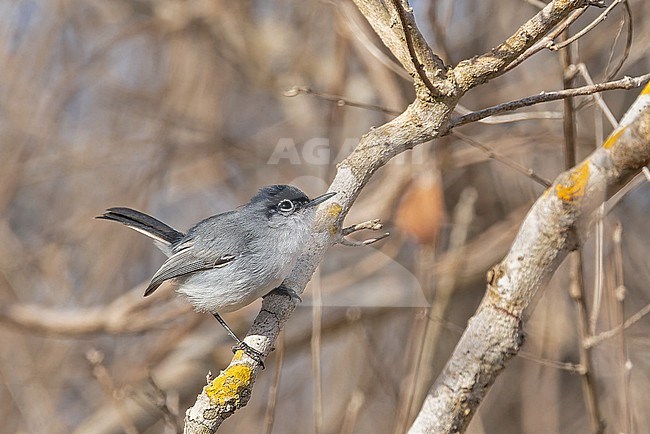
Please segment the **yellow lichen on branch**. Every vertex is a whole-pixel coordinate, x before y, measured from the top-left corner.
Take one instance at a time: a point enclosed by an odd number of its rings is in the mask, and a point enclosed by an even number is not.
[[[341,205],[337,203],[333,203],[328,207],[327,212],[329,218],[332,219],[336,219],[341,214],[342,210],[342,209]]]
[[[571,202],[582,197],[584,194],[590,171],[588,162],[584,162],[572,170],[569,175],[568,181],[565,183],[559,183],[556,187],[556,193],[559,199],[566,202]]]
[[[617,141],[621,135],[625,130],[625,128],[621,128],[611,134],[610,135],[604,143],[603,146],[606,150],[612,147]]]
[[[238,364],[230,366],[225,370],[204,389],[211,402],[217,405],[232,405],[239,408],[242,398],[242,392],[247,391],[250,386],[253,373],[253,368],[245,364]]]
[[[329,221],[335,221],[340,215],[343,210],[342,206],[337,203],[333,203],[328,207],[327,212],[327,216]],[[338,228],[336,224],[331,224],[329,227],[329,232],[333,235],[338,232]]]

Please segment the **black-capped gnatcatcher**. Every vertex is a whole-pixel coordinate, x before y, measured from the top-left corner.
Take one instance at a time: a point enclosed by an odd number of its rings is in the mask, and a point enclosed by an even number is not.
[[[152,293],[165,281],[173,279],[179,293],[187,297],[188,301],[199,311],[211,313],[238,344],[232,349],[242,349],[262,365],[262,355],[239,339],[221,317],[220,313],[235,311],[276,289],[286,292],[291,296],[299,298],[295,291],[280,285],[293,268],[309,237],[315,206],[334,196],[333,191],[311,200],[298,188],[288,185],[271,185],[263,188],[246,204],[235,210],[212,216],[196,224],[185,234],[144,213],[128,208],[111,208],[97,218],[117,221],[153,239],[155,244],[169,257],[154,275],[144,294],[146,296]]]

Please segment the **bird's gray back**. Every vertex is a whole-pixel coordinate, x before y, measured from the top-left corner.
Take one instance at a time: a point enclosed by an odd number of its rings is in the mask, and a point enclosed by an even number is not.
[[[188,231],[187,235],[174,246],[176,252],[187,248],[192,249],[193,255],[209,261],[217,261],[225,256],[234,256],[233,260],[223,266],[189,274],[178,279],[178,291],[188,297],[189,301],[200,311],[217,312],[234,311],[250,303],[280,284],[286,274],[292,258],[277,254],[273,249],[273,240],[268,239],[268,231],[264,231],[266,223],[253,220],[249,221],[240,215],[241,209],[206,218]]]

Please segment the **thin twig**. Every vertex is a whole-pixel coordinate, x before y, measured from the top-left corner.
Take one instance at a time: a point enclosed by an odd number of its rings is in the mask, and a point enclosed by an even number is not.
[[[614,54],[614,49],[622,31],[624,24],[627,23],[626,41],[623,55],[617,65],[611,71],[606,74],[606,80],[610,80],[615,76],[616,76],[629,56],[631,50],[633,34],[633,20],[631,8],[628,0],[624,0],[623,4],[624,10],[624,15],[622,19],[621,24],[612,44],[609,57],[608,58],[606,71],[609,70],[609,67]]]
[[[578,334],[580,344],[588,338],[588,317],[586,307],[585,294],[583,278],[583,269],[582,248],[578,249],[570,254],[570,294],[575,303],[578,325]],[[590,419],[593,433],[602,433],[604,425],[601,419],[598,400],[591,370],[592,362],[592,356],[590,350],[586,349],[581,346],[579,353],[581,370],[580,374],[584,400]],[[573,98],[567,98],[563,100],[565,116],[563,126],[563,130],[565,141],[565,169],[570,170],[576,163],[575,110],[574,112]],[[573,65],[571,49],[566,43],[566,48],[561,51],[563,85],[566,90],[572,88],[575,75],[571,69]],[[562,39],[569,41],[569,28],[561,34]]]
[[[356,389],[350,396],[341,427],[340,434],[351,434],[354,432],[358,416],[365,402],[365,393],[360,389]]]
[[[503,115],[498,115],[479,120],[480,123],[489,124],[497,124],[512,123],[521,121],[541,119],[563,119],[563,113],[555,111],[529,111],[531,112],[505,114]],[[454,110],[457,115],[464,115],[474,112],[460,104],[458,104]]]
[[[565,143],[565,150],[564,154],[565,160],[565,169],[569,169],[576,164],[575,110],[574,109],[573,98],[564,98],[563,103],[564,109],[563,128]],[[565,90],[573,88],[575,74],[574,76],[572,69],[573,65],[571,47],[561,50],[560,55],[563,69],[562,72],[563,86]],[[569,28],[561,34],[561,38],[567,41],[569,33]]]
[[[425,278],[425,282],[433,296],[430,306],[427,310],[427,317],[445,318],[457,285],[458,275],[465,262],[464,252],[470,227],[475,217],[475,207],[478,196],[477,190],[472,187],[466,187],[462,191],[457,204],[454,209],[452,230],[450,236],[448,253],[452,256],[451,265],[440,278],[434,290],[434,280],[431,275],[426,259],[423,261],[429,275],[423,273]],[[442,323],[438,321],[426,321],[414,370],[413,382],[409,391],[405,415],[410,419],[421,405],[434,378],[434,360],[442,330]],[[433,256],[425,250],[425,254],[419,257],[429,258]],[[412,408],[414,404],[418,408]]]
[[[530,168],[528,168],[517,162],[496,152],[490,147],[468,136],[457,131],[453,131],[452,135],[458,138],[485,153],[490,158],[500,162],[533,180],[546,188],[551,186],[551,181],[544,178],[538,175]]]
[[[458,117],[451,120],[449,128],[460,126],[471,122],[475,122],[487,117],[540,103],[553,101],[565,98],[588,95],[600,92],[618,89],[628,89],[637,88],[647,83],[650,79],[650,73],[635,77],[625,77],[618,80],[561,91],[545,92],[535,95],[501,104]]]
[[[514,68],[543,49],[549,49],[553,44],[555,39],[583,14],[589,7],[584,7],[574,11],[564,20],[560,23],[549,33],[528,49],[505,68],[505,72],[507,72]]]
[[[86,358],[93,368],[93,374],[102,388],[105,394],[110,398],[114,405],[122,426],[126,434],[138,434],[138,431],[133,421],[127,411],[121,398],[121,394],[115,387],[109,372],[103,363],[104,359],[104,355],[100,350],[92,349],[86,352]]]
[[[344,237],[355,232],[362,230],[377,230],[382,229],[383,226],[380,219],[375,219],[350,226],[345,228],[343,228],[341,232]]]
[[[310,88],[298,86],[295,86],[285,91],[283,95],[287,97],[294,97],[300,95],[309,95],[321,99],[332,102],[340,106],[347,106],[385,113],[390,115],[397,116],[403,112],[374,104],[356,101],[344,96],[331,94],[317,91]],[[492,116],[478,121],[487,124],[494,124],[511,123],[525,120],[544,119],[563,119],[561,112],[549,111],[536,111],[534,112],[516,113]],[[466,115],[474,112],[459,104],[456,107],[455,112],[461,115]]]
[[[563,370],[570,372],[579,374],[584,371],[584,367],[581,365],[568,362],[561,362],[548,359],[541,358],[532,354],[522,351],[517,354],[517,356],[523,359],[527,360],[546,366],[548,366]]]
[[[436,6],[440,6],[439,2],[433,2],[429,2],[428,14],[430,18],[431,29],[433,32],[436,43],[436,52],[440,53],[442,60],[448,63],[452,63],[452,57],[446,43],[447,35],[450,34],[449,30],[449,25],[450,12],[453,12],[453,8],[454,2],[448,2],[448,11],[446,17],[444,17],[444,23],[441,23],[435,10]]]
[[[343,238],[340,239],[339,242],[342,245],[350,247],[357,247],[366,246],[377,242],[391,235],[387,232],[377,237],[368,239],[363,241],[350,240]]]
[[[602,95],[596,93],[593,95],[594,99],[605,115],[613,128],[615,128],[618,126],[618,122],[614,115],[604,101]],[[584,63],[580,63],[575,66],[578,73],[582,75],[588,85],[593,85],[595,84],[588,69]],[[596,143],[602,143],[602,137],[596,137]]]
[[[321,99],[333,102],[340,106],[347,106],[366,109],[385,113],[396,116],[400,114],[400,111],[390,109],[377,105],[350,100],[346,97],[313,91],[312,89],[304,87],[295,86],[285,91],[283,95],[287,97],[294,97],[303,94],[315,96]]]
[[[268,404],[266,408],[264,421],[266,434],[271,434],[273,429],[280,381],[284,358],[285,341],[285,337],[284,333],[281,333],[276,342],[275,369],[273,380],[268,393]]]
[[[316,270],[312,279],[312,299],[313,303],[312,308],[313,315],[312,324],[311,352],[312,358],[313,402],[314,430],[315,434],[322,434],[323,422],[322,411],[323,407],[322,398],[321,352],[322,322],[322,298],[320,276],[320,270]]]
[[[363,241],[349,240],[343,237],[361,230],[371,230],[375,231],[381,229],[383,226],[379,218],[372,220],[350,226],[342,229],[341,234],[342,235],[339,241],[341,245],[353,247],[364,246],[370,245],[387,237],[391,234],[385,233],[377,237],[368,239]]]
[[[643,167],[641,173],[638,174],[626,184],[605,203],[605,209],[604,214],[607,215],[611,212],[626,195],[637,188],[645,182],[643,181],[650,182],[650,171],[647,167]]]
[[[650,303],[649,303],[636,313],[630,317],[621,325],[615,327],[611,329],[600,333],[587,339],[583,344],[586,348],[590,348],[603,342],[604,341],[614,337],[622,330],[627,329],[639,321],[644,317],[650,313]]]
[[[148,371],[147,380],[151,388],[152,392],[149,396],[149,399],[155,404],[157,409],[160,410],[167,425],[169,425],[174,433],[183,433],[182,421],[179,418],[177,409],[172,409],[168,404],[168,399],[167,394],[158,384],[155,380],[151,371]]]
[[[402,78],[406,80],[412,81],[413,79],[405,70],[402,65],[395,61],[390,57],[369,38],[365,27],[360,21],[357,9],[350,3],[337,1],[332,3],[344,18],[344,22],[348,26],[348,30],[371,55],[387,68]]]
[[[552,51],[556,51],[565,47],[569,45],[580,38],[586,34],[607,18],[608,13],[615,7],[619,4],[623,2],[623,0],[614,0],[598,17],[580,31],[573,36],[574,37],[569,38],[558,44],[554,44],[549,47]]]
[[[440,93],[433,85],[427,76],[423,64],[418,59],[414,46],[410,26],[406,24],[408,19],[400,0],[391,0],[397,12],[404,34],[406,43],[412,62],[417,73],[423,83],[429,91],[432,96],[438,96]]]
[[[577,316],[578,334],[581,342],[586,342],[588,338],[588,318],[586,304],[584,297],[584,293],[582,260],[580,252],[576,251],[571,253],[571,275],[570,294],[575,302]],[[602,433],[604,428],[599,409],[597,395],[592,376],[593,374],[591,366],[591,355],[587,348],[584,344],[579,346],[580,359],[583,370],[581,373],[581,382],[584,396],[586,403],[587,411],[590,416],[591,424],[593,433]]]
[[[619,358],[621,373],[621,380],[623,391],[623,396],[621,400],[621,412],[623,415],[623,432],[628,433],[632,433],[632,420],[630,404],[631,400],[629,384],[630,371],[627,367],[631,365],[628,356],[624,328],[624,305],[626,290],[624,282],[623,267],[623,260],[621,243],[622,235],[622,224],[618,220],[612,235],[612,240],[614,245],[615,289],[614,289],[617,302],[617,314],[620,319],[619,348]]]

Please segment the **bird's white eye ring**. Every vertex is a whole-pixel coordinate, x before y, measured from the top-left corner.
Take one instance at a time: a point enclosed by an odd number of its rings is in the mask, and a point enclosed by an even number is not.
[[[289,212],[293,211],[294,207],[294,206],[293,202],[287,199],[281,201],[278,205],[278,209],[283,212]]]

